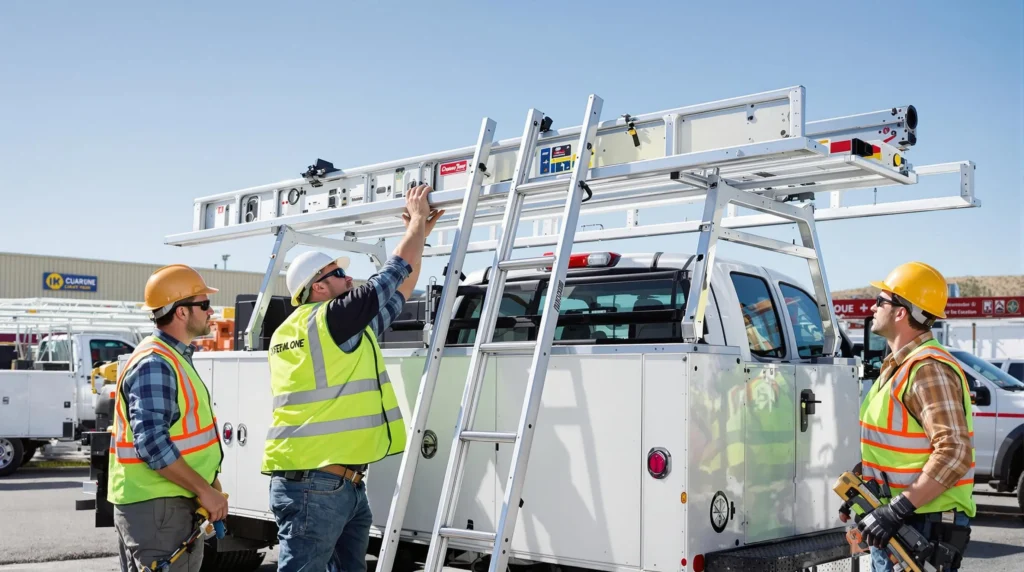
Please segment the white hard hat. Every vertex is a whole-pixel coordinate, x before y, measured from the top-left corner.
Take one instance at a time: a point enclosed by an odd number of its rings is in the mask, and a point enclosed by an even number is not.
[[[347,257],[334,258],[319,251],[303,252],[291,262],[286,275],[286,284],[291,296],[291,301],[294,306],[300,306],[301,302],[298,297],[322,269],[335,262],[342,269],[347,270],[351,259]]]

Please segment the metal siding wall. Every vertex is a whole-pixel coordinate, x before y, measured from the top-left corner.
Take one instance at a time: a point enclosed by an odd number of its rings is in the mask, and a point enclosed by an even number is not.
[[[0,252],[0,298],[67,298],[91,300],[110,300],[134,302],[142,302],[146,280],[161,265],[16,254]],[[208,284],[221,290],[210,298],[215,306],[234,306],[235,299],[238,294],[258,294],[263,277],[263,273],[256,273],[196,268]],[[43,289],[43,274],[49,272],[93,276],[97,276],[97,292],[58,291]],[[275,280],[274,295],[288,295],[283,274]]]

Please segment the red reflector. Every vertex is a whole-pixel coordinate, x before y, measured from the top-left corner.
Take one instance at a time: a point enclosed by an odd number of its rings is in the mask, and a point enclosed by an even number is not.
[[[684,568],[687,564],[687,560],[686,558],[682,558],[681,560],[681,564]]]
[[[838,153],[847,152],[851,151],[852,145],[851,140],[833,142],[830,147],[830,153]]]
[[[693,565],[693,569],[697,572],[704,572],[704,555],[698,555],[694,557]]]
[[[647,467],[651,476],[658,479],[664,478],[669,473],[670,457],[668,451],[662,448],[655,448],[650,451],[647,458]]]

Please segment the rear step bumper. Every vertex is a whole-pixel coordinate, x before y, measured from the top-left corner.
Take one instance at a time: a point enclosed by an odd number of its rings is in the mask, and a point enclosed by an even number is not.
[[[851,558],[850,547],[845,538],[845,527],[781,541],[771,541],[718,552],[709,553],[705,555],[706,568],[708,572],[751,570],[778,572],[787,571],[798,571],[814,566]]]

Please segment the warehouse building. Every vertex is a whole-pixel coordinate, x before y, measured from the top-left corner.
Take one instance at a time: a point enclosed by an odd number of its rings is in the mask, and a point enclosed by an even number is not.
[[[142,302],[145,284],[150,275],[162,265],[75,258],[8,253],[0,252],[0,299],[23,298],[62,298],[132,302]],[[219,269],[197,268],[207,283],[220,291],[210,297],[213,306],[234,307],[237,294],[258,294],[264,273],[233,271]],[[274,280],[273,295],[288,295],[283,273]]]

